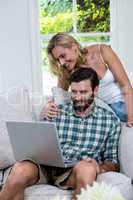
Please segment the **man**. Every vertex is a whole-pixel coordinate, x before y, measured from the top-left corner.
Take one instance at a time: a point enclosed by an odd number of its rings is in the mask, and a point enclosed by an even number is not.
[[[98,77],[96,73],[93,69],[81,68],[72,73],[70,80],[72,102],[63,106],[60,106],[60,114],[57,118],[53,119],[57,126],[61,146],[63,153],[64,158],[72,160],[76,158],[77,162],[74,167],[65,169],[61,168],[44,166],[40,166],[29,161],[17,162],[13,167],[6,181],[0,194],[0,200],[24,200],[24,190],[27,186],[32,185],[38,182],[45,183],[50,183],[66,189],[70,188],[74,188],[73,199],[76,199],[76,195],[79,194],[82,187],[86,187],[87,184],[92,185],[96,178],[98,174],[103,173],[109,171],[118,171],[118,157],[117,152],[118,142],[120,131],[120,122],[118,118],[111,112],[103,108],[96,105],[94,99],[97,93],[98,89],[99,82]]]

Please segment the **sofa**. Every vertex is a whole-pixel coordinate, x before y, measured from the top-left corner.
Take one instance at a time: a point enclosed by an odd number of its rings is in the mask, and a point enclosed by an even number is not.
[[[0,186],[2,183],[2,177],[3,169],[12,165],[15,161],[12,150],[6,127],[5,121],[12,120],[26,121],[39,120],[39,114],[41,110],[42,106],[47,99],[39,95],[33,97],[32,93],[27,88],[23,87],[21,88],[13,88],[6,92],[0,93]],[[103,181],[107,183],[117,187],[122,193],[126,200],[133,200],[133,187],[132,183],[133,175],[133,144],[132,146],[133,138],[133,128],[129,128],[124,124],[122,124],[122,131],[119,142],[119,151],[120,169],[120,173],[112,172],[105,173],[98,175],[97,179],[98,183]],[[50,185],[35,185],[30,187],[26,188],[25,193],[25,200],[71,200],[72,190],[62,190],[54,186]],[[105,107],[106,105],[101,101],[97,101],[98,104]]]

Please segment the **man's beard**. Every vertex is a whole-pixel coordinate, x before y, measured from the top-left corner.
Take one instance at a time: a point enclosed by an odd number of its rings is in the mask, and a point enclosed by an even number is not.
[[[88,108],[89,108],[92,103],[93,103],[94,99],[94,92],[88,99],[77,101],[78,100],[73,100],[73,106],[75,111],[78,112],[83,112]]]

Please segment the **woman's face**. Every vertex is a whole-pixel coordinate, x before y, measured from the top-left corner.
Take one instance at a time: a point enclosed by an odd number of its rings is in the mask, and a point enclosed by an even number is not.
[[[58,60],[58,61],[62,67],[63,67],[69,71],[70,72],[72,72],[74,70],[77,60],[78,55],[77,54],[78,50],[77,52],[77,48],[76,44],[72,43],[70,47],[67,47],[57,46],[53,48],[52,53],[55,59]]]

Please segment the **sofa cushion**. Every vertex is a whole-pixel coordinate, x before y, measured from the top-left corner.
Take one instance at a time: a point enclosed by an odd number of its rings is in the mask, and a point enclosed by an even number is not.
[[[133,179],[133,128],[130,128],[125,125],[124,125],[122,129],[122,132],[120,136],[119,149],[119,154],[120,164],[121,172],[122,172]]]
[[[25,200],[44,200],[46,199],[53,200],[61,199],[65,200],[69,200],[71,199],[72,191],[70,190],[62,190],[54,186],[48,185],[33,185],[35,186],[28,187],[25,191]],[[115,186],[119,189],[123,196],[126,200],[132,200],[133,194],[133,187],[131,183],[131,179],[127,177],[123,174],[115,172],[107,172],[109,173],[105,173],[98,175],[97,180],[99,182],[104,182],[113,186]]]
[[[133,198],[133,186],[131,182],[131,179],[123,174],[122,173],[112,172],[109,172],[105,173],[98,175],[97,180],[98,182],[102,182],[103,181],[108,184],[111,184],[112,186],[116,186],[119,190],[123,196],[126,200],[132,200]]]
[[[71,199],[72,191],[73,190],[63,190],[58,188],[54,186],[48,185],[33,185],[35,186],[28,187],[25,191],[25,200],[52,200],[56,199],[54,200],[69,200]]]
[[[71,200],[72,190],[62,190],[54,186],[41,184],[42,185],[37,185],[31,186],[26,188],[25,193],[25,200],[47,200],[45,199],[52,200],[62,199],[65,200]],[[115,172],[109,172],[105,173],[98,175],[97,180],[98,182],[102,182],[102,181],[113,186],[116,186],[120,191],[125,198],[127,200],[132,200],[133,194],[133,187],[131,183],[131,179],[127,177],[123,174]],[[2,169],[0,172],[0,181],[2,178]]]
[[[12,151],[11,145],[9,140],[7,131],[5,121],[10,120],[25,120],[23,121],[29,120],[27,121],[32,120],[32,107],[30,104],[30,102],[28,94],[28,90],[24,88],[14,88],[9,91],[5,93],[1,93],[0,96],[0,169],[7,167],[14,163],[14,157]]]

